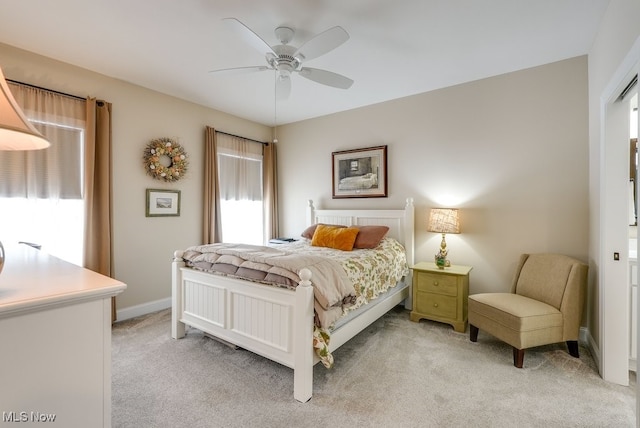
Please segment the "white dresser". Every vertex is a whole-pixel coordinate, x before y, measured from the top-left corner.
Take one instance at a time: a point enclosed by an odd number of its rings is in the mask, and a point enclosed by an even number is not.
[[[111,427],[111,298],[125,289],[126,285],[116,280],[63,261],[26,245],[6,247],[6,261],[0,276],[0,425],[10,422],[21,422],[20,426],[39,426],[54,421],[51,425],[69,427]]]

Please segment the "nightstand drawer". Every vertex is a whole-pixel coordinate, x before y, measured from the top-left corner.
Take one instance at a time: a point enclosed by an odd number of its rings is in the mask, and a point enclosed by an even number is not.
[[[416,311],[426,315],[444,318],[456,319],[457,315],[457,301],[456,297],[430,293],[417,293]]]
[[[442,294],[452,296],[456,296],[458,291],[457,277],[451,275],[435,274],[424,272],[416,272],[416,284],[418,292],[426,292]]]

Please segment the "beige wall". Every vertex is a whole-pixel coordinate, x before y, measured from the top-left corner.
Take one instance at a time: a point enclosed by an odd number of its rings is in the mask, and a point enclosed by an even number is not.
[[[471,265],[470,293],[508,290],[519,254],[525,252],[560,252],[588,261],[588,157],[587,60],[585,56],[551,64],[286,126],[279,129],[279,168],[281,212],[284,236],[297,236],[303,228],[305,201],[312,198],[319,207],[331,208],[352,207],[401,208],[406,197],[413,197],[416,205],[416,261],[432,260],[439,247],[440,236],[426,231],[427,212],[431,207],[452,206],[461,208],[462,234],[446,237],[452,263]],[[335,200],[331,199],[331,151],[388,144],[389,198]]]
[[[171,259],[174,251],[201,241],[202,206],[201,202],[202,182],[202,164],[204,129],[206,125],[250,138],[267,141],[271,134],[271,128],[260,125],[95,73],[0,44],[0,66],[7,78],[80,96],[90,95],[113,103],[113,203],[114,261],[115,277],[128,285],[127,290],[117,298],[118,310],[171,297]],[[151,139],[165,136],[175,138],[182,144],[190,159],[190,168],[184,179],[172,184],[161,182],[146,175],[141,163],[144,148]],[[145,218],[145,197],[147,188],[176,189],[181,191],[181,217]]]

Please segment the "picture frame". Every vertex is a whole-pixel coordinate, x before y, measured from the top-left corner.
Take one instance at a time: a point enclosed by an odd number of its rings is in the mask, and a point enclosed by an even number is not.
[[[180,216],[180,190],[150,189],[146,189],[146,217],[157,217]]]
[[[333,199],[342,198],[360,198],[387,197],[387,145],[373,147],[332,152],[332,180],[333,190],[332,195]]]

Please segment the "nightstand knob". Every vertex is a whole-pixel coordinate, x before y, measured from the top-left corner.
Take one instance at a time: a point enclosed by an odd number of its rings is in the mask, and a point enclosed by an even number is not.
[[[438,281],[433,281],[433,285],[436,286],[440,285],[439,284]]]
[[[435,302],[433,306],[437,308],[438,306],[437,302],[436,304]]]

